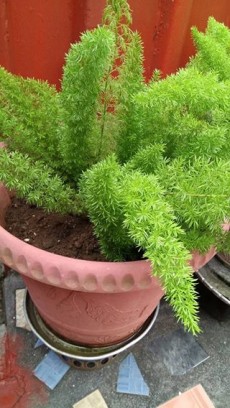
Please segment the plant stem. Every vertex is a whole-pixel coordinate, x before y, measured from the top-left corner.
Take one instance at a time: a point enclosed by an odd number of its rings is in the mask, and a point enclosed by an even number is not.
[[[102,147],[104,135],[105,124],[106,120],[106,115],[108,106],[107,97],[106,99],[106,94],[108,86],[111,69],[108,74],[105,82],[104,93],[104,98],[103,109],[101,125],[100,141],[99,145],[98,156],[98,160],[100,160],[101,156]]]

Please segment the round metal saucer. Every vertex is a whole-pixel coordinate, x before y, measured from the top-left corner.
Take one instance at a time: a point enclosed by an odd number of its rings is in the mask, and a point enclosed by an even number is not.
[[[217,252],[216,257],[219,258],[222,263],[228,268],[230,268],[230,254],[224,253],[218,253]]]
[[[143,338],[151,329],[156,320],[159,310],[159,304],[152,314],[147,320],[137,333],[128,339],[116,345],[99,347],[89,347],[80,345],[67,341],[52,331],[46,324],[40,316],[27,291],[26,292],[24,304],[25,315],[30,326],[35,335],[50,349],[61,355],[68,363],[76,368],[85,369],[93,369],[101,367],[108,363],[119,354],[133,346]]]
[[[230,305],[230,283],[229,285],[230,277],[230,270],[220,262],[218,261],[219,257],[215,257],[198,271],[197,270],[196,274],[198,278],[211,292],[225,304]]]

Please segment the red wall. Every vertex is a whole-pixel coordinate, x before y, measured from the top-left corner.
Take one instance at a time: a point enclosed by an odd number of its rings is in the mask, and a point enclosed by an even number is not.
[[[0,0],[0,64],[6,67],[10,71],[21,75],[45,79],[58,85],[61,77],[64,58],[71,42],[78,40],[80,33],[86,29],[95,27],[100,21],[105,0]],[[165,75],[170,73],[186,63],[190,55],[194,52],[190,36],[190,27],[195,24],[201,30],[205,28],[208,16],[213,16],[218,20],[230,26],[230,0],[130,0],[130,5],[133,11],[133,26],[141,33],[145,47],[145,58],[146,74],[148,78],[154,68],[161,69]]]

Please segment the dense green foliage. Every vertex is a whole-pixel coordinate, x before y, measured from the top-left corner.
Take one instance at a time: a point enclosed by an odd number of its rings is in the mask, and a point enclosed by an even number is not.
[[[36,160],[42,160],[50,165],[58,163],[57,135],[58,117],[58,107],[57,92],[54,87],[45,82],[31,79],[24,79],[20,77],[14,76],[2,68],[0,68],[0,132],[4,140],[7,140],[8,147],[12,150],[17,150],[28,155]]]
[[[127,158],[131,158],[133,154],[139,151],[139,149],[157,143],[165,144],[165,155],[169,158],[174,158],[182,156],[191,159],[195,156],[215,157],[226,153],[226,143],[229,139],[230,91],[230,83],[226,82],[219,82],[215,74],[212,73],[202,74],[196,68],[189,67],[179,71],[178,73],[158,82],[154,82],[143,91],[138,93],[135,97],[135,106],[132,112],[132,119],[134,123],[139,122],[134,133],[128,130],[124,138],[125,150]]]
[[[195,45],[197,48],[197,53],[191,60],[189,65],[195,67],[200,72],[204,74],[211,73],[216,75],[217,80],[224,86],[230,89],[230,30],[223,24],[218,22],[212,17],[210,16],[205,33],[199,32],[196,27],[192,28],[192,33]],[[226,135],[224,139],[223,148],[219,151],[218,155],[227,159],[229,158],[230,144],[230,126],[229,103],[228,97],[227,99],[223,100],[221,106],[224,107],[225,113],[223,120],[223,124],[226,128]],[[219,91],[221,96],[221,88]]]
[[[221,227],[226,215],[230,213],[230,198],[229,194],[230,176],[230,163],[220,159],[212,161],[205,158],[194,158],[193,163],[188,163],[181,158],[173,160],[170,164],[161,157],[162,145],[157,149],[150,148],[148,167],[140,159],[142,153],[148,153],[147,149],[138,153],[130,162],[123,166],[119,165],[113,156],[99,163],[83,175],[80,186],[82,196],[90,217],[95,227],[95,232],[100,239],[102,250],[110,259],[123,260],[129,258],[132,253],[134,244],[144,256],[152,262],[154,275],[159,276],[177,317],[182,320],[185,326],[195,333],[198,329],[197,320],[194,315],[196,308],[195,295],[190,268],[187,263],[190,257],[190,252],[195,248],[203,252],[207,251],[213,244],[221,249],[229,247],[229,243]],[[154,162],[151,168],[151,158]]]
[[[141,41],[138,34],[134,33],[126,52],[123,65],[119,68],[119,75],[118,88],[119,92],[118,96],[117,113],[119,127],[117,137],[117,153],[120,159],[124,162],[127,158],[127,153],[129,152],[132,145],[132,140],[134,140],[140,123],[139,118],[133,115],[135,100],[133,100],[131,96],[136,94],[145,88],[143,76],[143,65],[142,60],[143,54]],[[127,145],[129,145],[128,151],[127,149]],[[130,135],[130,137],[126,136]]]
[[[81,211],[80,199],[74,190],[63,182],[59,176],[54,173],[51,168],[38,161],[35,166],[31,158],[18,152],[8,152],[4,149],[0,149],[0,169],[1,167],[0,179],[6,182],[8,189],[16,189],[18,197],[26,197],[27,201],[32,204],[36,203],[36,205],[45,207],[49,211],[58,211],[63,213],[70,212],[80,213]]]
[[[134,245],[134,241],[129,237],[129,233],[124,227],[125,214],[122,204],[123,190],[121,182],[124,177],[124,171],[116,162],[114,156],[112,156],[101,162],[83,174],[80,184],[80,191],[87,209],[90,218],[94,225],[96,235],[100,238],[101,249],[106,256],[111,260],[117,260],[119,261],[130,258]]]
[[[198,51],[194,59],[193,58],[192,63],[196,66],[203,72],[212,71],[217,73],[220,80],[225,80],[230,79],[230,31],[224,24],[217,22],[213,17],[209,17],[207,28],[205,33],[199,32],[195,26],[192,30],[193,38]]]
[[[193,333],[199,333],[195,285],[189,264],[191,250],[195,249],[204,252],[213,244],[220,249],[230,250],[230,236],[222,231],[221,224],[230,217],[230,137],[229,133],[230,101],[229,53],[230,29],[210,18],[205,34],[194,28],[193,35],[198,52],[185,68],[162,80],[157,70],[148,84],[144,83],[143,48],[139,34],[130,30],[131,14],[127,0],[107,0],[102,26],[83,34],[79,43],[72,45],[67,55],[60,92],[43,82],[17,77],[0,68],[0,131],[7,146],[5,150],[0,149],[0,180],[30,202],[52,211],[79,213],[83,211],[88,214],[93,224],[103,252],[109,260],[129,260],[147,258],[151,261],[154,275],[159,277],[177,317]]]
[[[195,317],[196,306],[192,275],[187,263],[190,258],[190,254],[179,238],[184,233],[175,220],[173,209],[165,198],[165,192],[155,175],[146,175],[138,171],[127,171],[126,167],[120,167],[113,156],[96,165],[93,169],[89,170],[83,175],[81,189],[89,215],[94,223],[96,234],[101,237],[102,249],[112,259],[122,260],[127,258],[134,244],[144,252],[144,256],[152,262],[154,274],[160,278],[167,294],[167,298],[172,304],[177,317],[182,320],[185,326],[193,332],[197,332],[197,317]]]
[[[112,69],[111,62],[111,57],[114,53],[115,42],[111,32],[104,28],[98,28],[93,31],[83,34],[79,43],[72,45],[67,57],[62,84],[62,91],[60,95],[61,114],[60,139],[61,152],[64,160],[64,165],[68,174],[77,180],[82,171],[98,161],[99,155],[98,139],[99,139],[97,119],[98,111],[98,104],[102,89],[102,78]]]
[[[205,252],[212,246],[218,245],[220,240],[220,246],[224,236],[221,225],[227,213],[229,215],[230,205],[229,195],[230,175],[230,168],[229,163],[222,159],[208,160],[204,157],[195,157],[192,162],[187,163],[183,158],[176,159],[166,166],[161,166],[157,173],[159,181],[166,191],[167,200],[173,208],[178,224],[182,226],[186,234],[181,238],[188,250],[194,249],[194,242],[196,242],[196,246],[201,252]]]

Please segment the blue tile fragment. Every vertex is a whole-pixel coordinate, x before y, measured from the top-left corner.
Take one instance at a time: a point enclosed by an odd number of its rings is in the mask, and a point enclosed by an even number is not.
[[[142,375],[139,369],[135,359],[131,352],[121,363],[119,369],[118,379],[117,384],[117,392],[122,393],[149,396],[149,388],[144,380]]]
[[[41,346],[45,345],[41,339],[39,338],[38,338],[34,346],[34,350],[35,349]]]
[[[40,380],[46,384],[49,388],[53,390],[63,377],[70,368],[70,366],[65,363],[57,354],[52,351],[49,351],[48,353],[38,365],[34,371],[34,375]]]
[[[189,333],[185,332],[183,328],[180,328],[164,336],[157,337],[150,345],[150,348],[154,355],[158,357],[164,364],[167,368],[171,375],[183,375],[203,362],[209,358],[209,356],[206,352],[196,340],[194,336]]]

